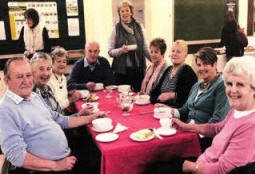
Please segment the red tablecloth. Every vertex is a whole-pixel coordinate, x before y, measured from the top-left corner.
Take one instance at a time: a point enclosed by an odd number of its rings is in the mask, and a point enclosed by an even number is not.
[[[142,112],[153,111],[154,106],[151,104],[141,106],[139,105],[134,105],[133,111],[131,111],[129,116],[123,116],[122,111],[117,105],[116,98],[118,94],[116,90],[111,94],[113,98],[106,98],[106,93],[101,91],[96,93],[99,97],[99,108],[103,111],[111,111],[108,117],[112,118],[114,127],[118,123],[120,123],[128,128],[128,130],[119,133],[119,139],[113,142],[107,143],[96,142],[102,153],[101,162],[101,174],[139,174],[143,172],[150,163],[159,159],[164,160],[170,159],[174,157],[182,157],[197,156],[201,154],[201,152],[198,135],[194,133],[177,131],[176,135],[165,137],[161,140],[156,138],[150,141],[144,142],[134,142],[129,137],[131,133],[144,128],[156,128],[160,127],[159,121],[153,117],[153,114],[140,115],[139,113]],[[89,124],[88,126],[93,138],[98,134],[91,129],[93,125]],[[75,103],[79,110],[84,101],[79,101]]]

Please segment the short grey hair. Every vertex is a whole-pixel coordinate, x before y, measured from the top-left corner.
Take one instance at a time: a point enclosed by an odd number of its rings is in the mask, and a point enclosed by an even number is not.
[[[223,74],[223,78],[226,84],[226,82],[227,78],[231,75],[238,75],[245,74],[248,76],[250,83],[250,84],[252,88],[255,87],[255,73],[254,69],[255,65],[255,57],[248,56],[244,56],[242,57],[234,57],[229,61],[227,63],[224,69]]]
[[[9,60],[5,63],[4,70],[4,76],[8,78],[9,80],[10,78],[10,69],[9,71],[10,67],[10,64],[13,62],[20,61],[24,61],[29,63],[30,65],[29,59],[24,56],[25,57],[15,57],[8,59]]]
[[[68,58],[68,52],[62,47],[56,47],[51,53],[52,61],[54,62],[56,57],[63,57],[64,56],[67,60]]]
[[[52,62],[52,60],[49,54],[42,52],[38,52],[34,54],[30,61],[32,66],[32,70],[34,70],[35,65],[38,60],[41,59],[48,60]]]

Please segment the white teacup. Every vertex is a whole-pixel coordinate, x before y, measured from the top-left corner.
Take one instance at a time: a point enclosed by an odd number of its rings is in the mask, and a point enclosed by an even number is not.
[[[95,90],[100,90],[104,88],[104,87],[103,83],[96,83]]]
[[[170,118],[164,118],[160,119],[160,124],[162,128],[169,129],[172,125],[172,119]]]
[[[85,103],[80,106],[83,108],[84,108],[88,106],[92,106],[93,107],[93,111],[94,113],[98,111],[98,109],[99,103],[97,102],[87,102],[89,103]]]
[[[118,87],[118,91],[122,93],[129,92],[130,90],[130,85],[119,85]]]
[[[97,130],[97,131],[101,131],[104,132],[102,131],[107,131],[111,129],[112,127],[112,120],[109,118],[98,118],[92,121],[93,128]]]
[[[135,44],[131,45],[127,45],[127,49],[130,51],[131,50],[136,50],[137,49],[137,45]]]
[[[171,118],[172,116],[171,112],[171,108],[167,107],[156,107],[158,108],[154,108],[154,114],[155,114],[157,118],[161,119],[162,118]]]

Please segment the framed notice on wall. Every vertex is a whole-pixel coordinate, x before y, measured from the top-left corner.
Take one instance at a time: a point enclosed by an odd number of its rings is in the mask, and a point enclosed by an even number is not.
[[[78,16],[78,5],[77,0],[66,0],[67,15],[68,16]]]
[[[8,2],[9,11],[9,15],[11,32],[11,36],[12,40],[17,40],[19,37],[22,28],[26,23],[25,19],[23,13],[24,15],[25,10],[30,9],[28,8],[33,8],[38,11],[40,18],[40,24],[43,28],[44,26],[47,28],[48,32],[50,38],[59,38],[58,18],[57,11],[57,6],[56,2]]]

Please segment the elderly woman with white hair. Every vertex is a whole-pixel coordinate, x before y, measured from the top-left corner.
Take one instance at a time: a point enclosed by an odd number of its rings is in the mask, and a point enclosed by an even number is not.
[[[255,73],[254,69],[255,65],[255,59],[252,57],[243,57],[239,58],[233,58],[227,63],[223,73],[223,77],[226,87],[226,93],[230,104],[232,108],[224,120],[218,123],[196,124],[186,124],[178,119],[173,119],[173,123],[176,127],[185,131],[190,131],[199,133],[210,137],[214,137],[212,144],[197,160],[196,162],[193,162],[186,160],[183,164],[181,173],[186,173],[190,172],[195,173],[217,174],[236,173],[248,173],[252,171],[238,171],[240,166],[244,166],[255,161],[255,153],[254,149],[255,145]],[[241,168],[245,170],[248,168]]]
[[[51,52],[52,62],[52,74],[48,83],[47,83],[50,87],[55,96],[56,99],[60,106],[62,110],[66,109],[68,106],[76,101],[81,98],[81,94],[77,90],[73,90],[67,91],[67,82],[65,74],[67,67],[68,52],[63,48],[61,47],[57,47]]]

